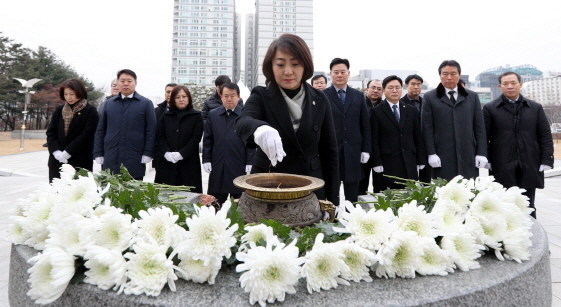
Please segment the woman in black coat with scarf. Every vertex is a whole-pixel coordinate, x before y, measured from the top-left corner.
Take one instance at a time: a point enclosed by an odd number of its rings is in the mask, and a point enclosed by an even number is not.
[[[155,182],[172,185],[193,186],[192,192],[202,193],[202,186],[201,165],[199,153],[199,144],[202,138],[203,132],[203,123],[201,112],[193,109],[192,98],[187,86],[176,86],[171,93],[169,110],[163,114],[158,124],[156,136],[156,160],[157,158]]]
[[[93,167],[93,153],[94,135],[96,130],[99,117],[98,113],[95,107],[88,103],[87,98],[87,91],[82,81],[75,79],[66,80],[60,87],[59,94],[60,99],[65,101],[64,105],[58,106],[54,112],[48,128],[46,132],[47,136],[47,142],[50,155],[48,160],[49,174],[49,182],[52,182],[54,178],[60,178],[60,167],[64,164],[68,163],[75,168],[82,168],[92,171]]]

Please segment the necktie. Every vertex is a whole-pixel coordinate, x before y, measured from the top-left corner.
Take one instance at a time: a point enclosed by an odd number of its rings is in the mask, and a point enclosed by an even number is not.
[[[450,99],[453,104],[457,103],[456,102],[456,98],[455,100],[454,95],[455,91],[452,90],[447,93],[450,95]]]
[[[227,110],[227,115],[230,116],[232,112],[232,110]]]
[[[346,95],[344,90],[340,90],[338,91],[340,100],[343,105],[345,104],[345,101]]]
[[[398,123],[400,122],[400,118],[399,114],[397,110],[397,105],[395,104],[392,106],[394,115]]]

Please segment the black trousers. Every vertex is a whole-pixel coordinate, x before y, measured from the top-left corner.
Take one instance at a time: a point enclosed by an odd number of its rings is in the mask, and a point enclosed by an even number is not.
[[[359,182],[359,195],[366,195],[369,187],[370,177],[370,175],[372,171],[372,162],[371,164],[372,159],[369,159],[368,163],[362,164],[364,174],[364,178]]]
[[[522,179],[523,175],[522,169],[518,165],[515,170],[515,177],[517,184],[517,186],[526,190],[527,191],[522,194],[525,195],[529,198],[529,206],[535,210],[531,213],[532,217],[536,218],[535,197],[535,193],[536,189],[534,188],[528,188],[521,186]]]
[[[343,182],[344,188],[345,200],[347,200],[351,202],[357,202],[358,200],[359,183],[358,181],[356,182]],[[338,194],[337,199],[341,198]]]

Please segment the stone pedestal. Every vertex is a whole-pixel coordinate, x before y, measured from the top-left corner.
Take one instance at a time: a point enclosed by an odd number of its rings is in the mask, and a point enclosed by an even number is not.
[[[246,223],[258,222],[262,219],[271,219],[275,220],[291,227],[302,227],[314,224],[319,222],[322,216],[319,201],[313,192],[308,195],[300,198],[287,200],[266,200],[249,195],[244,191],[238,203],[239,208],[242,210],[243,218]]]
[[[412,279],[383,279],[375,277],[373,282],[351,283],[351,286],[340,286],[336,289],[309,294],[306,289],[305,280],[301,279],[294,295],[286,295],[285,302],[272,304],[276,306],[319,306],[323,307],[358,306],[409,306],[442,307],[479,306],[508,307],[516,306],[525,307],[550,307],[552,295],[548,242],[545,231],[538,223],[534,223],[532,230],[533,234],[530,260],[522,263],[511,261],[498,261],[492,252],[479,259],[482,268],[466,272],[459,271],[446,276],[418,276]],[[87,284],[71,284],[60,298],[49,306],[58,307],[93,306],[97,307],[108,306],[160,306],[164,307],[181,306],[249,306],[249,296],[239,285],[238,276],[232,267],[220,271],[213,286],[180,280],[176,282],[178,292],[172,293],[166,286],[160,296],[155,298],[142,295],[118,295],[112,291],[105,291]],[[37,306],[25,295],[29,289],[27,271],[31,266],[25,262],[37,253],[34,249],[24,246],[12,246],[9,288],[10,307]]]

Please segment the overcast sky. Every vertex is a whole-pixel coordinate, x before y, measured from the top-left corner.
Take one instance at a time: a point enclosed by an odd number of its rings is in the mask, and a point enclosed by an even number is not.
[[[392,69],[415,70],[433,87],[439,82],[437,67],[444,59],[454,59],[460,62],[463,74],[469,74],[471,81],[484,70],[497,66],[531,64],[543,71],[561,71],[561,0],[509,1],[500,0],[472,1],[414,1],[316,0],[314,4],[314,53],[315,69],[328,71],[331,59],[335,57],[349,58],[351,74],[355,75],[362,69]],[[39,46],[45,46],[99,87],[107,87],[119,69],[130,68],[138,74],[138,92],[146,96],[163,96],[163,86],[170,81],[173,7],[173,0],[139,0],[133,1],[113,0],[80,1],[72,0],[28,0],[24,1],[2,1],[0,8],[0,33],[34,50]],[[247,11],[253,0],[238,0],[238,11]]]

